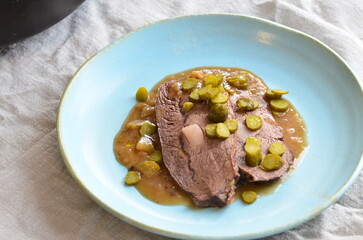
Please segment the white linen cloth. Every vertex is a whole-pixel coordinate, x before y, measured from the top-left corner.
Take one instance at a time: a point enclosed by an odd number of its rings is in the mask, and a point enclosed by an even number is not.
[[[154,240],[169,239],[136,228],[114,217],[92,201],[71,177],[65,167],[58,147],[56,129],[56,115],[60,98],[67,84],[80,65],[95,53],[113,41],[134,29],[159,20],[192,14],[223,13],[245,14],[265,18],[305,32],[323,41],[341,55],[353,68],[359,78],[363,80],[363,2],[359,0],[326,1],[322,0],[249,0],[202,1],[188,0],[179,1],[159,0],[140,0],[136,1],[116,0],[87,0],[78,10],[51,28],[35,36],[21,42],[0,57],[0,239],[103,239]],[[359,177],[342,198],[313,220],[291,230],[266,239],[363,239],[363,173]]]

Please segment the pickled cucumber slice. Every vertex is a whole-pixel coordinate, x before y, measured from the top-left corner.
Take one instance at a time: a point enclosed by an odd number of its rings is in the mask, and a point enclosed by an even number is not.
[[[246,204],[250,204],[256,201],[257,197],[257,193],[253,191],[244,191],[242,194],[242,198],[243,202],[248,203]]]
[[[224,123],[218,123],[216,127],[216,136],[219,138],[225,139],[229,137],[230,136],[230,132],[227,127]]]
[[[231,133],[233,133],[237,131],[238,129],[238,122],[235,120],[227,120],[229,121],[225,121],[224,123],[230,132]]]
[[[248,137],[245,144],[244,149],[246,153],[246,164],[251,167],[254,167],[259,165],[262,159],[261,140],[257,138],[253,137]]]
[[[134,185],[140,181],[141,177],[140,173],[136,171],[130,171],[126,174],[125,179],[125,183],[128,185]]]
[[[263,160],[260,167],[264,170],[267,171],[271,171],[276,170],[280,168],[284,165],[284,161],[282,160],[281,156],[280,156],[276,154],[267,154]]]
[[[144,87],[140,87],[136,93],[136,100],[139,101],[144,101],[148,99],[148,90]]]
[[[275,154],[280,155],[280,156],[284,154],[286,150],[285,144],[284,146],[282,143],[278,142],[272,142],[268,150],[270,152],[268,153]]]
[[[248,129],[251,129],[249,130],[255,131],[261,128],[263,123],[263,122],[262,118],[256,115],[250,115],[246,117],[245,123]]]
[[[142,173],[148,177],[150,177],[156,174],[156,173],[160,171],[160,167],[156,162],[152,161],[145,161],[143,162],[142,162],[137,165],[137,169],[141,171],[141,173]]]
[[[270,101],[270,105],[272,109],[276,111],[283,112],[287,111],[289,107],[289,102],[285,101],[287,100],[281,99],[274,99]]]

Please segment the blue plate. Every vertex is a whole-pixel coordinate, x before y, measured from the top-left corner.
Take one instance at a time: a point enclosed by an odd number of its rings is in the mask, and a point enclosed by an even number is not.
[[[267,236],[287,230],[313,218],[341,196],[357,176],[362,167],[363,131],[363,99],[362,88],[349,67],[334,51],[319,41],[303,33],[269,21],[252,17],[233,15],[202,15],[178,18],[159,22],[140,29],[115,42],[94,56],[81,67],[69,84],[60,103],[58,118],[58,132],[60,147],[67,167],[75,179],[96,202],[116,216],[145,230],[177,238],[206,239],[247,239]],[[291,90],[288,98],[300,112],[307,124],[309,148],[300,166],[276,193],[262,197],[249,207],[238,201],[222,209],[193,209],[183,206],[163,206],[147,200],[134,187],[126,187],[123,182],[127,169],[116,161],[113,151],[113,140],[135,102],[134,95],[139,86],[150,88],[165,76],[199,66],[217,66],[245,68],[257,74],[272,88],[281,88]]]

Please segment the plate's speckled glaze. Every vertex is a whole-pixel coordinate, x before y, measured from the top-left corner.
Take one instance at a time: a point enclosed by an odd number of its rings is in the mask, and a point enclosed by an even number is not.
[[[218,239],[249,239],[271,235],[296,226],[314,217],[340,197],[356,177],[363,165],[362,157],[363,137],[362,123],[363,115],[363,102],[362,87],[345,62],[323,43],[302,33],[272,22],[252,17],[232,15],[202,15],[173,19],[156,23],[140,29],[117,41],[97,54],[78,71],[66,89],[59,108],[58,119],[59,142],[66,165],[73,176],[94,200],[117,217],[146,230],[177,238]],[[167,75],[199,66],[227,66],[245,68],[257,74],[272,88],[281,88],[291,90],[288,98],[300,112],[307,124],[309,148],[301,165],[276,193],[262,197],[255,203],[248,206],[237,200],[234,204],[221,209],[193,209],[183,206],[165,206],[156,204],[142,197],[135,188],[125,186],[122,180],[128,170],[116,161],[113,151],[113,140],[129,111],[135,103],[134,94],[139,86],[150,87]]]

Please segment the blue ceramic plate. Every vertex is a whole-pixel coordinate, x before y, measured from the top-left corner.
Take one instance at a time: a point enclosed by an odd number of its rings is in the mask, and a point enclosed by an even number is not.
[[[67,87],[59,107],[58,124],[59,143],[66,165],[73,176],[95,201],[114,215],[145,230],[177,238],[214,239],[247,239],[267,236],[287,230],[313,218],[341,196],[357,176],[363,165],[362,157],[363,137],[362,125],[363,113],[363,96],[360,84],[346,63],[326,45],[305,34],[272,22],[252,17],[232,15],[204,15],[178,18],[159,22],[140,29],[117,41],[93,57],[81,67]],[[135,102],[134,95],[139,86],[151,87],[167,75],[200,66],[242,67],[256,73],[272,88],[281,88],[290,90],[289,98],[302,115],[307,125],[309,148],[301,165],[276,193],[262,197],[255,203],[248,206],[239,201],[221,209],[212,208],[196,210],[183,206],[167,206],[159,205],[142,197],[135,188],[124,186],[123,179],[128,170],[116,161],[113,151],[113,140]]]

